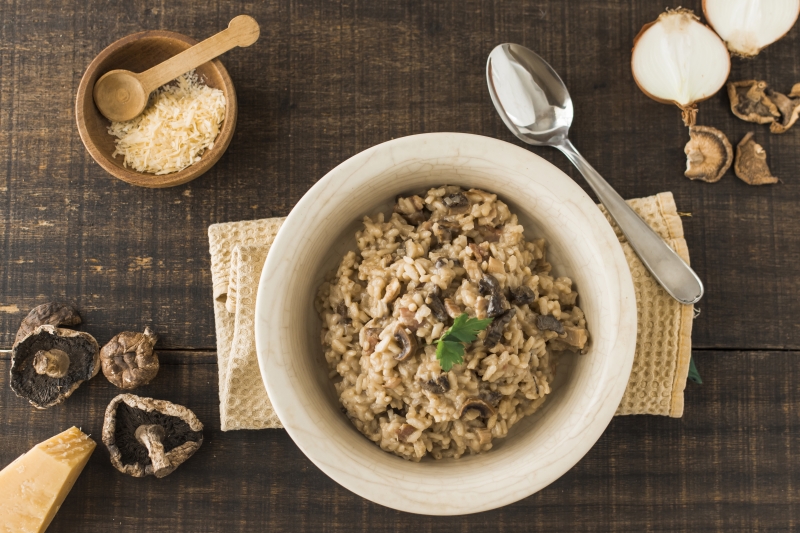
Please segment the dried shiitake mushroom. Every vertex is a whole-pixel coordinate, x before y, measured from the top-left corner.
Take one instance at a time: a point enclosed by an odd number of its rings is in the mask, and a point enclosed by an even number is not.
[[[751,80],[745,80],[737,82],[728,82],[727,87],[732,111],[734,115],[743,120],[761,124],[771,123],[780,117],[780,111],[766,93],[768,85],[765,81]]]
[[[74,326],[81,323],[81,319],[76,309],[72,306],[68,304],[54,302],[50,302],[38,306],[32,309],[29,313],[23,320],[17,333],[14,344],[19,343],[22,339],[26,337],[38,327],[43,325],[62,326]]]
[[[781,119],[770,124],[770,132],[777,134],[785,133],[797,121],[800,116],[800,84],[796,84],[788,96],[774,91],[769,91],[769,95],[781,113]]]
[[[736,158],[734,168],[736,175],[745,182],[752,185],[775,184],[780,180],[772,175],[766,162],[766,153],[763,148],[753,140],[754,132],[749,132],[737,146]]]
[[[730,167],[733,162],[733,148],[726,136],[720,131],[714,128],[705,126],[693,126],[689,128],[690,140],[686,145],[684,150],[687,156],[687,167],[684,175],[690,179],[705,181],[711,183],[718,181]]]
[[[111,401],[107,408],[104,421],[102,438],[109,451],[112,465],[121,472],[134,477],[143,477],[150,474],[160,479],[171,473],[197,451],[203,442],[203,425],[190,409],[167,401],[141,397],[131,394],[120,394]]]
[[[62,402],[74,392],[82,382],[95,376],[99,370],[98,344],[92,336],[87,333],[66,329],[58,328],[52,325],[41,325],[13,346],[12,352],[11,387],[18,396],[26,399],[38,409],[44,409]]]
[[[131,332],[123,332],[115,336],[101,349],[100,356],[103,373],[110,382],[120,388],[127,390],[148,384],[157,375],[159,368],[159,359],[153,348],[157,341],[157,335],[147,326],[143,333]]]

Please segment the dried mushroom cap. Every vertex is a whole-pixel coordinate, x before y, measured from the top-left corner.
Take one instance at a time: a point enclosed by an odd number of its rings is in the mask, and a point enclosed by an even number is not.
[[[120,394],[111,401],[106,410],[102,438],[110,453],[112,465],[121,472],[136,477],[151,475],[161,478],[171,473],[198,450],[203,440],[203,426],[192,411],[184,407],[167,401],[141,397],[131,394]]]
[[[99,347],[94,338],[87,333],[64,329],[49,325],[44,325],[39,327],[15,345],[12,352],[11,387],[18,396],[25,398],[37,408],[44,409],[60,403],[70,396],[82,382],[95,376],[99,369]]]
[[[690,138],[684,150],[687,156],[687,165],[685,176],[693,180],[699,180],[712,183],[720,180],[733,162],[733,148],[726,136],[720,131],[714,128],[705,126],[693,126],[689,128]]]
[[[737,146],[736,158],[734,168],[736,175],[745,182],[752,185],[774,184],[780,180],[772,175],[766,162],[766,153],[763,148],[753,140],[754,132],[749,132]]]
[[[733,114],[743,120],[763,124],[771,123],[780,117],[780,112],[775,104],[766,93],[767,85],[765,81],[749,80],[735,82],[729,82],[727,86]]]
[[[102,348],[100,355],[103,373],[110,382],[120,388],[126,390],[145,385],[151,381],[157,374],[159,369],[159,359],[153,348],[157,341],[157,335],[147,326],[143,333],[131,332],[124,332],[117,335]]]
[[[43,325],[62,326],[74,326],[81,323],[81,319],[74,307],[68,304],[54,302],[50,302],[34,307],[23,320],[17,333],[14,343],[15,345],[31,333],[38,327]]]
[[[791,98],[783,94],[773,91],[769,91],[769,95],[776,105],[781,114],[781,120],[770,123],[770,132],[777,134],[785,133],[800,117],[800,93],[800,83],[794,86],[790,96],[798,98]]]

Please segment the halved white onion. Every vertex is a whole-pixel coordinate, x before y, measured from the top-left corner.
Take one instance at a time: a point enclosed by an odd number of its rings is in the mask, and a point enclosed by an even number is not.
[[[688,9],[667,10],[656,21],[644,26],[635,39],[631,61],[634,80],[644,93],[655,100],[664,103],[673,103],[682,109],[684,122],[688,126],[694,125],[696,113],[696,103],[711,97],[723,87],[730,71],[730,56],[726,47],[718,35],[705,25]]]
[[[792,28],[800,13],[800,0],[703,0],[703,10],[706,18],[711,26],[726,43],[730,51],[737,55],[746,57],[755,56],[766,46],[780,39]]]

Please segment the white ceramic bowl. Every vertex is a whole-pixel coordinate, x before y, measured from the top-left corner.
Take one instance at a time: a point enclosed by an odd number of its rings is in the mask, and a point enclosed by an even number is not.
[[[615,234],[597,207],[577,184],[555,167],[529,151],[492,138],[456,133],[434,133],[407,137],[380,144],[354,156],[326,174],[295,206],[274,241],[261,277],[256,306],[256,342],[262,376],[275,411],[295,443],[321,470],[346,488],[376,503],[408,512],[436,515],[464,514],[492,509],[517,501],[545,487],[574,466],[600,437],[620,403],[632,367],[636,334],[636,304],[630,272]],[[356,249],[354,236],[364,215],[389,210],[397,194],[422,191],[444,183],[494,192],[518,215],[528,237],[544,237],[548,243],[548,256],[556,273],[570,276],[576,284],[592,340],[588,354],[561,358],[553,392],[540,411],[516,424],[507,438],[494,440],[495,447],[487,453],[450,460],[410,462],[383,451],[359,433],[343,413],[328,376],[320,340],[320,322],[313,305],[316,292],[327,271],[335,268],[346,250]]]

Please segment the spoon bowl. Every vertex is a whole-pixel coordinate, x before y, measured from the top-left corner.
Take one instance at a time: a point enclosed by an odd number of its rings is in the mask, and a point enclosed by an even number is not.
[[[495,48],[490,55],[487,65],[487,81],[491,98],[506,126],[522,141],[534,145],[549,145],[566,139],[573,117],[573,106],[571,98],[564,83],[552,67],[539,56],[526,48],[515,44],[504,44]],[[508,109],[502,105],[504,101],[508,104]]]
[[[149,95],[137,77],[135,73],[121,69],[117,69],[104,74],[94,85],[93,95],[98,108],[109,120],[122,122],[133,119],[144,111],[148,101]]]
[[[500,44],[490,54],[486,66],[487,84],[492,101],[502,120],[515,136],[527,144],[552,146],[562,151],[581,173],[621,229],[631,246],[656,280],[673,298],[684,304],[693,304],[700,300],[704,291],[703,285],[696,273],[632,210],[622,198],[580,154],[568,139],[568,133],[574,116],[572,101],[565,84],[551,66],[542,58],[531,50],[517,44]]]

